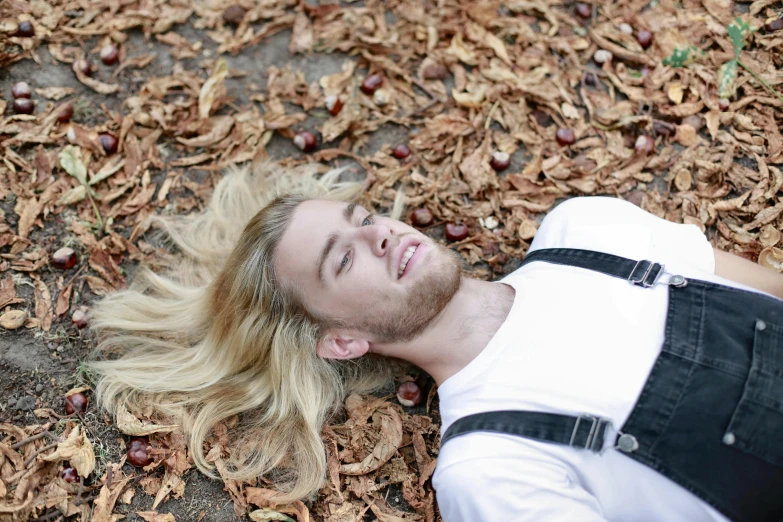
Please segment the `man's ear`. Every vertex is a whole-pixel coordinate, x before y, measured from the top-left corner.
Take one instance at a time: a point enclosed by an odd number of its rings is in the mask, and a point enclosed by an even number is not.
[[[346,335],[343,333],[330,332],[318,343],[316,351],[317,355],[323,358],[330,359],[350,359],[357,358],[367,353],[369,346],[369,342],[354,335]]]

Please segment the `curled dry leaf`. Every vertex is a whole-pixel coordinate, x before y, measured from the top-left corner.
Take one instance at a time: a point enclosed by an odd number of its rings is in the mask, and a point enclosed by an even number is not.
[[[185,139],[187,138],[177,138],[177,141],[189,147],[206,147],[214,144],[224,139],[229,133],[234,125],[234,118],[230,116],[220,116],[209,119],[209,124],[205,126],[207,132],[195,138]]]
[[[206,119],[209,115],[214,105],[222,96],[225,89],[223,83],[229,71],[228,63],[225,59],[219,58],[216,62],[212,73],[203,85],[199,93],[198,108],[198,114],[201,119]]]
[[[263,508],[249,513],[249,518],[255,522],[279,521],[290,522],[296,522],[295,520],[283,514],[269,508]]]
[[[80,426],[75,425],[66,440],[58,444],[54,452],[44,457],[43,460],[51,462],[54,461],[67,460],[73,468],[75,468],[79,475],[86,478],[93,470],[95,466],[95,457],[92,443],[87,437],[85,432],[81,431]]]
[[[148,522],[176,522],[174,515],[170,513],[160,514],[154,511],[137,511],[136,514]]]
[[[28,317],[28,313],[23,310],[11,310],[0,315],[0,327],[9,330],[17,329],[23,326]]]
[[[783,272],[783,250],[775,247],[768,247],[763,249],[759,255],[758,264],[767,268],[774,270],[779,273]]]
[[[759,240],[764,247],[772,247],[776,245],[780,242],[781,236],[781,232],[771,224],[767,224],[760,230]]]
[[[117,409],[115,422],[118,429],[124,434],[132,436],[143,436],[155,433],[171,432],[178,428],[178,425],[158,425],[148,422],[139,420],[124,407],[120,405]]]
[[[120,85],[116,84],[108,84],[91,77],[78,68],[73,68],[73,70],[80,82],[81,82],[97,92],[106,95],[115,93],[120,90]]]
[[[364,459],[360,462],[348,464],[341,466],[340,473],[347,475],[364,475],[377,469],[391,458],[399,447],[402,441],[402,421],[397,411],[390,406],[376,410],[376,414],[380,419],[380,439],[371,453]]]

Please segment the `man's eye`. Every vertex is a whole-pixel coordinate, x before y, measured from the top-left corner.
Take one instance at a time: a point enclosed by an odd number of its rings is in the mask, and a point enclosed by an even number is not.
[[[373,214],[369,214],[363,221],[361,225],[366,226],[374,223],[374,216]],[[343,258],[342,262],[338,271],[339,274],[346,265],[347,265],[349,258],[350,253]],[[364,224],[367,223],[367,225]]]

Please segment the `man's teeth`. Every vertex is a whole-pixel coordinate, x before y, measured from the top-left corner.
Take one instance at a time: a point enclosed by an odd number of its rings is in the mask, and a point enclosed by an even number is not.
[[[401,261],[398,276],[402,275],[408,262],[418,247],[414,246],[410,246],[403,255]]]

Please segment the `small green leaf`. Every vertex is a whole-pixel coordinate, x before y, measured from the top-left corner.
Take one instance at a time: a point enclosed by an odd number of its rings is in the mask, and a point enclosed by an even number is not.
[[[73,145],[67,145],[58,155],[59,160],[62,167],[67,173],[74,177],[83,185],[87,185],[87,175],[86,168],[81,159],[81,149]]]
[[[690,48],[680,49],[682,48],[677,48],[673,51],[672,55],[664,59],[662,63],[665,65],[675,67],[683,67],[690,54]]]
[[[727,26],[728,33],[735,51],[735,56],[739,57],[741,51],[744,46],[746,36],[751,32],[751,28],[748,22],[736,17],[732,23]]]
[[[738,66],[738,62],[736,58],[723,64],[718,71],[718,95],[722,98],[729,98],[734,95],[735,87],[735,81],[737,76]]]

